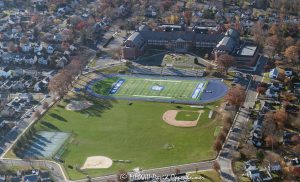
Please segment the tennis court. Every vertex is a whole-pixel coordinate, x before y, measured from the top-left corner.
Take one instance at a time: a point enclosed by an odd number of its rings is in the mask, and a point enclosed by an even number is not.
[[[24,158],[51,158],[63,145],[70,136],[70,133],[59,132],[55,132],[41,131],[42,132],[37,132],[37,133],[29,143],[29,147],[28,148],[24,153]]]

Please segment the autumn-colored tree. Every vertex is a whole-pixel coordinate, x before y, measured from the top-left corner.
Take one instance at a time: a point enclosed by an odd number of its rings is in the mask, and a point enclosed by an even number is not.
[[[260,94],[265,94],[266,90],[267,90],[266,87],[259,86],[261,87],[257,87],[256,91]]]
[[[215,171],[218,172],[220,171],[220,165],[218,161],[214,161],[212,166]]]
[[[291,46],[287,48],[284,53],[285,57],[291,61],[295,64],[296,64],[299,58],[299,52],[298,52],[299,50],[297,46]]]
[[[294,143],[300,143],[300,136],[299,135],[295,135],[291,137],[291,141]]]
[[[256,157],[257,148],[252,144],[248,143],[246,143],[240,150],[241,153],[248,158],[252,158]]]
[[[268,137],[267,135],[265,139],[266,147],[272,147],[272,150],[273,148],[278,146],[279,140],[278,138],[272,135],[268,135]]]
[[[295,145],[292,149],[294,153],[299,154],[300,154],[300,144],[296,144],[298,145]],[[298,141],[299,143],[299,140]]]
[[[242,105],[245,99],[245,90],[242,86],[238,85],[236,86],[235,86],[230,89],[225,97],[225,100],[230,104],[234,106],[238,107]]]
[[[288,102],[286,103],[294,102],[292,101],[296,100],[296,98],[293,93],[288,92],[284,92],[281,96],[283,101]]]
[[[192,12],[191,11],[188,11],[184,12],[184,18],[187,25],[190,25],[192,16]]]
[[[276,53],[280,51],[282,46],[282,44],[278,36],[277,35],[273,35],[273,36],[268,37],[265,42],[264,49],[264,53],[268,55],[269,57],[269,58],[273,59]]]
[[[219,136],[218,134],[217,140],[219,140],[223,142],[225,141],[226,137],[226,133],[222,132],[220,132]]]
[[[252,32],[255,42],[260,46],[262,46],[264,42],[265,36],[264,30],[263,29],[263,25],[261,21],[257,21],[251,29],[251,34]]]
[[[48,109],[49,105],[49,103],[48,102],[44,102],[43,105],[43,109]]]
[[[280,129],[284,128],[285,124],[287,124],[288,120],[288,116],[285,110],[283,109],[280,109],[276,110],[276,111],[273,116],[274,116],[274,120],[276,123],[278,128],[280,128]]]
[[[289,37],[286,37],[284,41],[285,41],[285,47],[289,47],[293,45],[294,45],[295,41],[291,36],[287,36]]]
[[[167,19],[165,19],[167,23],[172,24],[177,24],[179,21],[179,17],[175,15],[171,15],[167,17],[165,18]]]
[[[291,173],[292,175],[296,177],[300,177],[300,167],[293,167]]]
[[[266,135],[274,135],[276,131],[276,123],[274,119],[274,113],[271,111],[270,111],[266,113],[265,116],[265,121],[263,122],[263,126],[262,130],[265,136]]]
[[[235,58],[233,56],[226,54],[221,54],[221,55],[217,57],[218,68],[221,70],[225,72],[225,74],[227,74],[228,68],[229,68],[234,65],[235,61]]]
[[[220,140],[216,140],[213,146],[213,149],[217,152],[219,152],[222,148],[222,142]]]
[[[269,34],[273,35],[277,35],[279,30],[279,28],[277,24],[272,24],[272,25],[269,30]]]
[[[41,116],[41,112],[38,110],[37,109],[34,113],[33,117],[34,115],[34,119],[35,118],[39,119]]]

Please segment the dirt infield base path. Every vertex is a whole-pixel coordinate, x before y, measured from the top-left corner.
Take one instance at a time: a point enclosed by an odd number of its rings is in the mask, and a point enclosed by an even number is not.
[[[84,164],[81,168],[82,169],[104,169],[108,168],[112,166],[113,162],[110,158],[103,156],[92,156],[87,158]]]
[[[170,125],[180,127],[193,127],[197,126],[198,121],[201,115],[204,111],[202,110],[198,111],[199,115],[197,119],[193,121],[182,121],[176,120],[176,116],[178,112],[182,111],[184,110],[169,110],[165,112],[162,117],[165,122]]]

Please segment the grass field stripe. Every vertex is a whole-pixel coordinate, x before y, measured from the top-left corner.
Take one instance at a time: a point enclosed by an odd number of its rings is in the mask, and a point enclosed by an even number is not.
[[[169,80],[155,80],[149,79],[145,79],[145,81],[158,82],[170,82],[179,83],[183,81],[177,81],[173,80],[175,81]]]
[[[135,97],[147,97],[151,98],[155,97],[160,98],[172,98],[172,97],[158,96],[154,96],[140,95],[132,95]]]

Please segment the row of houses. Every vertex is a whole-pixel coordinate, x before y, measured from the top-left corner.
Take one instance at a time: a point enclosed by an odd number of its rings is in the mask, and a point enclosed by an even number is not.
[[[55,67],[62,68],[67,64],[68,64],[70,60],[70,56],[76,54],[77,49],[74,45],[70,45],[68,49],[62,52],[58,51],[59,52],[55,52],[56,50],[54,46],[49,45],[44,47],[41,43],[28,43],[23,45],[22,44],[21,51],[8,52],[7,53],[6,48],[0,48],[0,62],[2,62],[5,64],[15,64],[20,65],[18,64],[34,65],[38,64],[44,66],[51,66]]]
[[[22,171],[17,173],[19,174],[13,175],[1,175],[0,173],[0,182],[4,182],[8,181],[13,182],[48,182],[52,182],[53,180],[50,173],[51,172],[39,170],[29,170],[27,171]]]

